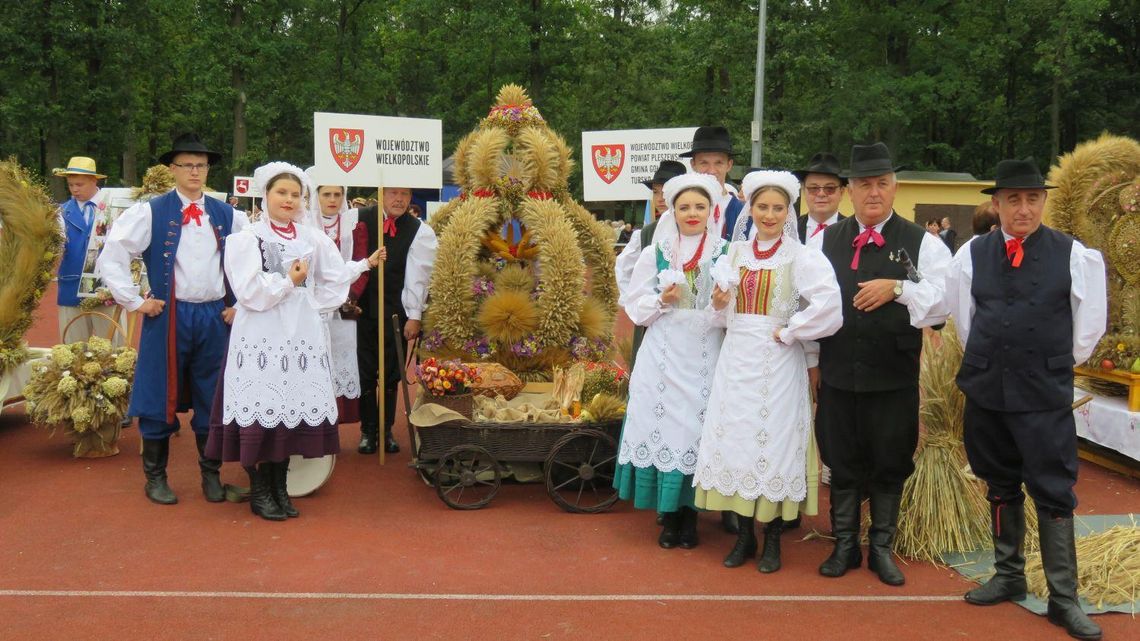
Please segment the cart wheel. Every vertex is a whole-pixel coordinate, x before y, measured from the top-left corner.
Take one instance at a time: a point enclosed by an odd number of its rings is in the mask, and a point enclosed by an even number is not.
[[[441,458],[435,471],[434,480],[437,495],[445,504],[454,509],[465,510],[479,509],[487,505],[497,493],[501,483],[501,474],[497,462],[484,448],[473,445],[460,445],[451,449]]]
[[[564,510],[573,513],[600,513],[610,508],[617,499],[617,491],[612,487],[616,468],[617,446],[615,439],[604,432],[594,429],[580,429],[565,435],[554,444],[545,461],[545,476],[547,491],[552,500]]]
[[[429,487],[434,486],[435,482],[435,468],[434,464],[428,463],[415,459],[407,465],[416,471],[419,478]]]

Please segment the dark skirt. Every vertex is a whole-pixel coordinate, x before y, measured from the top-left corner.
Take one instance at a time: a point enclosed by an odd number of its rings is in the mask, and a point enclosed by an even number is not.
[[[268,427],[255,423],[247,427],[242,427],[235,423],[223,424],[225,361],[223,360],[211,409],[209,434],[205,450],[205,457],[226,462],[240,461],[242,467],[252,467],[261,462],[283,462],[293,455],[300,455],[305,458],[317,458],[340,452],[338,427],[326,420],[314,427],[302,422],[295,428],[288,428],[283,425]]]
[[[336,399],[338,411],[338,424],[345,424],[360,422],[360,412],[359,408],[360,402],[360,398],[347,398],[339,395]]]
[[[300,455],[305,458],[318,458],[331,454],[336,454],[340,451],[338,427],[326,421],[313,428],[303,423],[294,428],[288,428],[282,425],[267,428],[255,423],[245,428],[233,423],[220,426],[211,425],[205,456],[227,462],[239,461],[243,467],[250,467],[262,462],[283,462],[293,455]]]

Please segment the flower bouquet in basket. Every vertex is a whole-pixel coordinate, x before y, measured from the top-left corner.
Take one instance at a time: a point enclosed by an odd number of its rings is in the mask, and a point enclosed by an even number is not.
[[[88,341],[57,345],[52,348],[51,355],[33,368],[32,375],[23,391],[32,422],[40,427],[61,428],[74,440],[73,456],[89,458],[112,456],[118,453],[117,441],[128,406],[136,358],[136,350],[125,347],[114,348],[109,340],[93,336]]]
[[[473,404],[472,385],[481,381],[477,368],[454,360],[440,361],[433,357],[420,362],[416,368],[416,374],[425,392],[431,396],[426,401],[442,405],[465,416],[470,420],[473,414]]]

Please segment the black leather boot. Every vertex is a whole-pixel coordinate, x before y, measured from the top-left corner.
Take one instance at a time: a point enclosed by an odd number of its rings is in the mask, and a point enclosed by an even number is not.
[[[194,433],[199,456],[198,460],[201,477],[201,485],[204,497],[209,502],[223,502],[225,498],[224,490],[220,480],[220,472],[222,461],[206,458],[205,451],[208,435]]]
[[[698,513],[694,508],[688,507],[683,507],[679,510],[681,519],[681,529],[679,542],[679,546],[684,549],[693,549],[699,544],[699,540],[697,532],[698,517]]]
[[[663,528],[659,536],[658,541],[659,546],[665,549],[672,549],[679,543],[680,537],[681,518],[679,512],[666,512],[662,514],[662,524]]]
[[[892,546],[896,530],[901,496],[890,494],[872,492],[870,498],[871,527],[869,533],[869,544],[868,567],[871,571],[876,572],[883,583],[893,586],[902,586],[905,582],[905,577],[894,561]]]
[[[738,530],[737,539],[732,549],[723,561],[723,565],[728,568],[735,568],[743,565],[746,559],[754,557],[757,551],[757,544],[754,533],[754,518],[737,515],[736,520]]]
[[[281,509],[271,495],[270,489],[272,480],[270,463],[263,463],[257,467],[250,466],[244,468],[249,476],[250,480],[250,506],[252,513],[265,519],[275,521],[283,521],[288,517]]]
[[[786,531],[800,528],[801,522],[801,517],[797,515],[797,517],[789,521],[782,521],[782,525],[781,530]]]
[[[271,465],[273,484],[272,483],[271,493],[275,501],[285,515],[290,518],[294,518],[299,516],[299,512],[291,502],[287,489],[287,480],[289,461],[286,461],[267,464],[264,465]]]
[[[1065,628],[1071,637],[1086,640],[1100,640],[1103,632],[1082,610],[1077,597],[1077,564],[1075,548],[1075,538],[1072,518],[1053,518],[1047,513],[1038,512],[1041,551],[1043,568],[1049,593],[1047,617],[1051,623]]]
[[[1027,594],[1027,584],[1024,572],[1025,560],[1023,554],[1023,542],[1025,531],[1024,504],[991,503],[992,539],[993,537],[995,575],[982,585],[967,592],[964,597],[967,602],[976,605],[993,605],[1007,601],[1023,601]]]
[[[736,513],[730,510],[721,511],[721,524],[724,531],[730,534],[738,534],[738,518]]]
[[[362,454],[376,454],[379,441],[379,410],[377,404],[377,396],[374,388],[367,390],[362,390],[359,403],[361,421],[360,425],[361,437],[358,447],[358,452]]]
[[[143,450],[142,454],[144,474],[147,480],[145,487],[145,493],[148,499],[155,503],[166,505],[175,504],[179,501],[167,482],[166,469],[169,452],[169,437],[159,439],[143,439]]]
[[[392,433],[392,426],[386,426],[384,437],[384,443],[385,453],[392,454],[400,452],[400,448]]]
[[[781,567],[780,539],[784,523],[781,518],[777,518],[764,526],[764,541],[762,554],[756,565],[760,573],[772,573],[778,571]]]
[[[374,454],[378,451],[379,429],[377,424],[368,425],[362,422],[361,427],[361,438],[358,447],[358,453],[363,454]]]
[[[863,561],[859,541],[861,492],[857,489],[839,489],[832,485],[830,496],[831,508],[830,512],[833,533],[835,537],[835,546],[831,555],[818,567],[821,575],[834,578],[843,576],[848,570],[859,567]]]

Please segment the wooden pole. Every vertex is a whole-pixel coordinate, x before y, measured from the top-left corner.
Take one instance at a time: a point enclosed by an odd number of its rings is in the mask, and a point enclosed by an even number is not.
[[[378,307],[378,335],[379,357],[377,400],[379,421],[378,449],[380,465],[386,465],[385,419],[386,411],[384,400],[385,396],[385,383],[384,316],[384,279],[385,261],[381,261],[377,269]],[[381,185],[378,190],[378,249],[384,247],[384,224],[386,220],[386,213],[384,207],[384,189]]]

